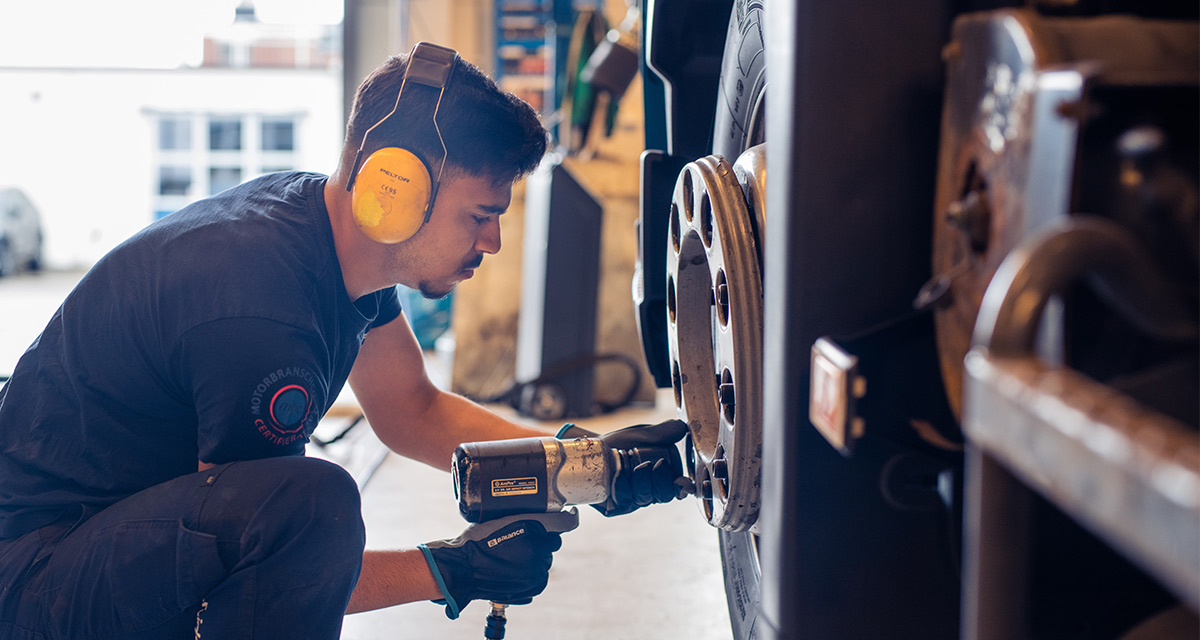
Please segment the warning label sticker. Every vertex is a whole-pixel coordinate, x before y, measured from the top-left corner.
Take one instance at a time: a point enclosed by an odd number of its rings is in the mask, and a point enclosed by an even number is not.
[[[538,490],[537,477],[524,477],[522,478],[509,478],[492,480],[491,485],[491,496],[496,497],[536,494]]]

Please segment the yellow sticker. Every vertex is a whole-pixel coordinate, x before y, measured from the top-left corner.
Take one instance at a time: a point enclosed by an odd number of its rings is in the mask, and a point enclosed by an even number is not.
[[[491,495],[494,497],[504,497],[522,495],[536,494],[538,490],[537,477],[524,477],[522,478],[509,478],[492,480],[491,485]]]

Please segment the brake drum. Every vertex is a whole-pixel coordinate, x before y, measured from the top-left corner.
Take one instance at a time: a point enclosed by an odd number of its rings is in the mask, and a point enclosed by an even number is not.
[[[1064,103],[1078,103],[1084,87],[1080,83],[1052,82],[1045,67],[1060,59],[1041,45],[1034,32],[1046,25],[1031,12],[1009,11],[965,16],[956,21],[952,40],[942,53],[947,65],[947,85],[944,104],[933,238],[933,278],[922,291],[917,304],[934,306],[940,364],[950,404],[956,415],[961,415],[962,363],[968,349],[983,294],[1001,261],[1020,239],[1066,215],[1073,167],[1078,121],[1055,111]]]

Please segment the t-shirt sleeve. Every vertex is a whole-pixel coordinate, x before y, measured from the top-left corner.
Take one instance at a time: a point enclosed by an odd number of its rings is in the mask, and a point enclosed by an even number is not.
[[[368,330],[385,325],[394,320],[401,315],[402,311],[396,288],[394,286],[378,291],[379,301],[378,312],[375,318],[369,325]]]
[[[304,446],[325,409],[329,392],[328,367],[320,364],[330,360],[322,344],[312,334],[280,322],[254,318],[236,318],[212,321],[190,329],[181,338],[173,355],[173,366],[184,393],[192,396],[198,420],[197,441],[200,462],[219,464],[234,461],[303,454]]]

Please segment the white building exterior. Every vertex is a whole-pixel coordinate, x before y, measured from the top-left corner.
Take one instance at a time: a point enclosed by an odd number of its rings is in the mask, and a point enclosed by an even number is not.
[[[228,186],[277,169],[299,169],[330,173],[338,160],[343,132],[340,64],[322,68],[203,68],[173,70],[0,68],[0,186],[21,188],[40,210],[43,217],[46,265],[51,268],[87,267],[108,250],[161,215]]]

